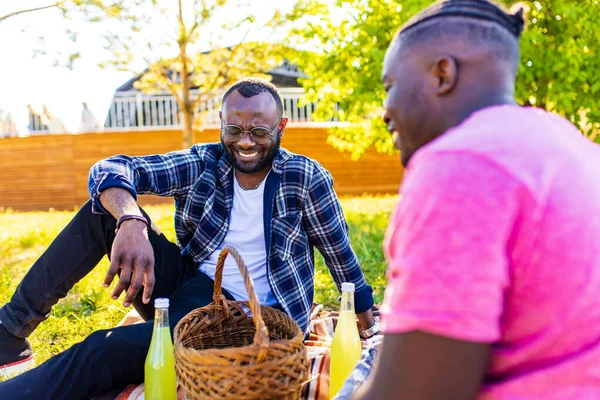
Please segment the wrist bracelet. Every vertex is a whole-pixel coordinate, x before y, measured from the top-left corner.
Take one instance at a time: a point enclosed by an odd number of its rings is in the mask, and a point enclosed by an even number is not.
[[[362,331],[363,335],[367,338],[369,338],[377,334],[381,331],[381,328],[378,320],[375,320],[374,325],[369,328]]]
[[[149,222],[148,221],[144,216],[140,215],[125,214],[120,217],[117,221],[116,225],[115,234],[117,234],[119,229],[120,229],[122,223],[128,220],[137,220],[145,223],[147,227],[149,226]]]

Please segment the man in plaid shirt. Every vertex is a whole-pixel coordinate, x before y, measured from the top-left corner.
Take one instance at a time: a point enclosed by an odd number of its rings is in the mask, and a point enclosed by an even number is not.
[[[373,304],[372,289],[367,284],[350,244],[347,227],[330,175],[318,162],[279,148],[286,122],[280,95],[272,84],[258,79],[245,79],[233,85],[224,95],[221,118],[221,143],[193,145],[189,150],[141,157],[115,156],[97,163],[91,170],[89,184],[91,198],[26,275],[9,303],[0,309],[0,366],[22,366],[32,359],[31,347],[26,338],[49,315],[51,308],[77,282],[93,269],[105,254],[110,255],[111,263],[104,283],[107,287],[119,272],[119,281],[112,292],[113,300],[125,292],[124,306],[134,305],[147,323],[94,332],[85,340],[33,370],[0,384],[0,390],[6,398],[33,399],[87,399],[143,380],[144,362],[152,333],[153,299],[168,296],[171,301],[169,316],[172,329],[187,312],[211,303],[217,256],[225,245],[237,248],[248,265],[261,303],[279,308],[294,318],[305,331],[308,325],[314,290],[314,246],[320,251],[338,287],[345,281],[356,284],[355,304],[361,326],[369,336],[379,331],[370,311]],[[169,242],[136,203],[138,193],[173,197],[175,201],[175,223],[178,245]],[[236,265],[229,258],[224,269],[223,288],[227,299],[246,300],[247,296]]]

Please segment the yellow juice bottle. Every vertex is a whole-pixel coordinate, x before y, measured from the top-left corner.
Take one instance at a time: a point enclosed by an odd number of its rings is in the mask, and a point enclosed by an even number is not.
[[[168,315],[169,299],[163,298],[159,298],[155,300],[155,311],[154,328],[151,342],[145,364],[145,380],[144,387],[146,400],[176,400],[177,396],[176,377],[174,364],[173,345],[170,332]]]
[[[353,283],[342,283],[342,299],[339,317],[332,342],[330,355],[331,359],[330,364],[330,399],[332,399],[340,390],[354,368],[356,364],[361,358],[361,343],[357,325],[354,304],[354,295],[355,287]]]

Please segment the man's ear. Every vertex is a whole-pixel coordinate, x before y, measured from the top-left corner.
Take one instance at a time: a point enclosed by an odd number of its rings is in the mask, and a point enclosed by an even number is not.
[[[222,122],[222,111],[219,111],[219,117]]]
[[[438,57],[433,65],[433,69],[432,72],[437,80],[438,84],[436,90],[436,96],[442,96],[448,94],[453,91],[458,80],[458,63],[456,59],[449,55],[443,55]]]
[[[280,132],[280,136],[283,137],[284,133],[284,130],[288,122],[288,118],[287,117],[283,117],[278,127]]]

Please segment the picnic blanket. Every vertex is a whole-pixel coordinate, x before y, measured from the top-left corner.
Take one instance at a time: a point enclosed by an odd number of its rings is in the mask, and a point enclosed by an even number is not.
[[[321,305],[317,305],[313,308],[307,336],[304,341],[307,350],[310,367],[310,379],[303,385],[301,400],[329,400],[329,377],[330,359],[329,354],[331,342],[337,321],[338,313],[325,311]],[[354,392],[368,377],[382,340],[382,336],[376,336],[368,340],[362,340],[363,350],[362,358],[334,400],[349,400]],[[129,386],[117,396],[116,400],[144,400],[144,386],[141,384]],[[119,325],[128,325],[142,321],[135,311],[131,311]],[[178,392],[178,400],[185,400],[185,395],[181,388]],[[373,313],[378,317],[378,310]]]

